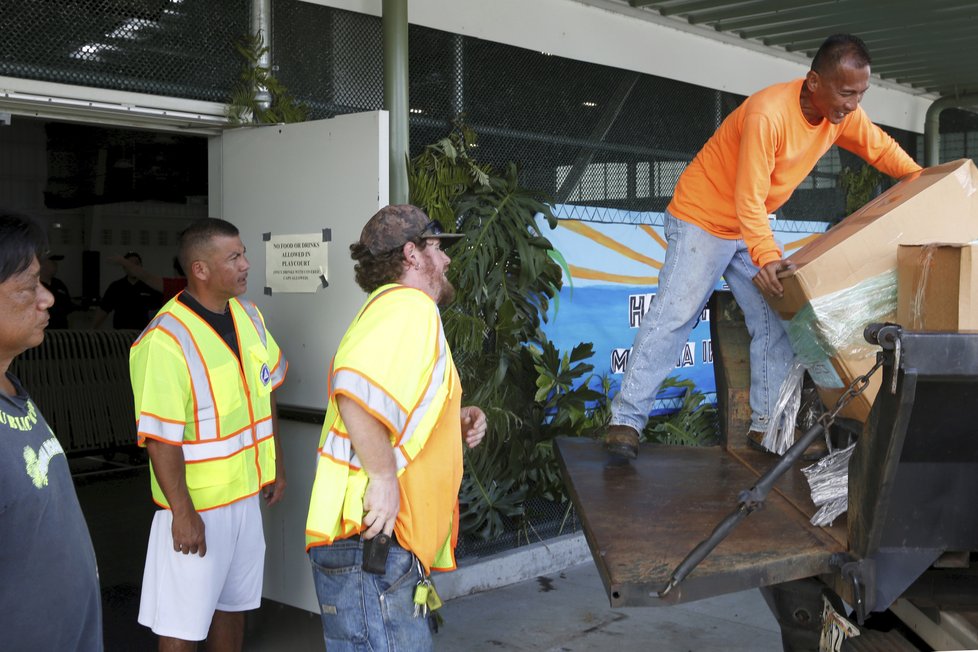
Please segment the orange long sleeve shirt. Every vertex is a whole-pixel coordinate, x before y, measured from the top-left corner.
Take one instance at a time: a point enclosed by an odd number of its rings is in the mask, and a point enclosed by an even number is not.
[[[771,86],[752,95],[727,117],[680,177],[667,210],[675,217],[694,224],[719,238],[744,239],[754,263],[759,267],[782,258],[782,252],[775,242],[767,216],[783,205],[825,152],[835,144],[858,155],[885,174],[897,178],[921,169],[890,136],[870,121],[860,106],[836,126],[825,119],[818,125],[811,125],[802,113],[800,102],[803,79]]]

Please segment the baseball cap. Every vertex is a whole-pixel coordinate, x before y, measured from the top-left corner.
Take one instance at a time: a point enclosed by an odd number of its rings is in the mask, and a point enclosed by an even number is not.
[[[378,255],[401,247],[407,242],[422,239],[437,239],[447,243],[456,241],[465,236],[457,233],[445,233],[441,224],[437,221],[430,220],[422,210],[412,205],[388,205],[380,210],[368,220],[361,233],[359,243],[367,247],[371,254]]]

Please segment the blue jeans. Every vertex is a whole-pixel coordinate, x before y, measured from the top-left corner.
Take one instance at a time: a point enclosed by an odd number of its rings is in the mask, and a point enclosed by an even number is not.
[[[746,324],[751,337],[750,354],[751,379],[750,396],[752,430],[766,431],[794,354],[781,321],[751,281],[758,272],[743,240],[721,239],[690,223],[678,219],[666,212],[664,229],[668,245],[663,266],[660,271],[658,291],[649,311],[645,314],[631,350],[620,390],[612,402],[611,424],[631,426],[641,432],[646,423],[660,385],[674,369],[679,355],[707,300],[722,276],[745,314]]]
[[[328,545],[312,547],[309,552],[315,587],[320,606],[326,647],[329,652],[383,652],[388,651],[421,652],[433,650],[432,638],[427,618],[415,618],[413,597],[416,585],[422,579],[414,555],[392,541],[384,576],[367,573],[362,570],[363,549],[360,539],[343,539]]]

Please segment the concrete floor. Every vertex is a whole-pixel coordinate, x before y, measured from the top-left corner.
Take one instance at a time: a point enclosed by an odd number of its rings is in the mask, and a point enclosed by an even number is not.
[[[757,591],[744,592],[674,607],[611,609],[594,564],[589,562],[515,584],[447,601],[442,610],[444,625],[434,639],[438,652],[518,650],[582,651],[593,650],[676,652],[774,652],[782,649],[776,622]],[[136,622],[139,592],[148,531],[154,508],[148,497],[148,481],[146,467],[126,469],[104,473],[105,464],[90,462],[97,471],[85,471],[86,462],[75,460],[76,483],[98,556],[103,595],[106,651],[155,650],[155,636]],[[266,600],[261,609],[248,614],[245,649],[251,652],[321,652],[324,647],[318,615]]]
[[[596,567],[590,562],[516,584],[448,601],[442,609],[444,624],[433,639],[438,652],[521,651],[580,652],[594,650],[614,650],[618,652],[774,652],[782,650],[777,624],[756,589],[675,607],[610,609]],[[318,616],[278,604],[267,604],[250,618],[245,649],[251,652],[321,652],[324,648]]]
[[[676,652],[698,651],[757,652],[781,650],[780,635],[776,622],[757,590],[674,607],[611,609],[595,566],[589,562],[557,573],[488,592],[456,599],[445,606],[446,627],[435,638],[437,650],[536,650],[575,651],[596,650]]]

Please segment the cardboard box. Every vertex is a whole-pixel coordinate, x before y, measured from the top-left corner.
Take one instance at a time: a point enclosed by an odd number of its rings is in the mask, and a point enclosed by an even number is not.
[[[935,243],[923,245],[900,245],[898,252],[898,283],[897,322],[908,330],[955,332],[978,332],[978,297],[975,293],[978,288],[978,244]]]
[[[768,301],[786,323],[796,354],[806,363],[825,405],[831,409],[851,382],[874,366],[876,349],[865,342],[862,333],[868,323],[895,320],[897,299],[897,246],[933,242],[967,242],[978,238],[978,169],[970,159],[962,159],[926,169],[907,177],[811,243],[789,256],[797,268],[783,279],[784,297]],[[880,374],[876,374],[866,391],[847,405],[840,415],[865,422],[880,385]]]

